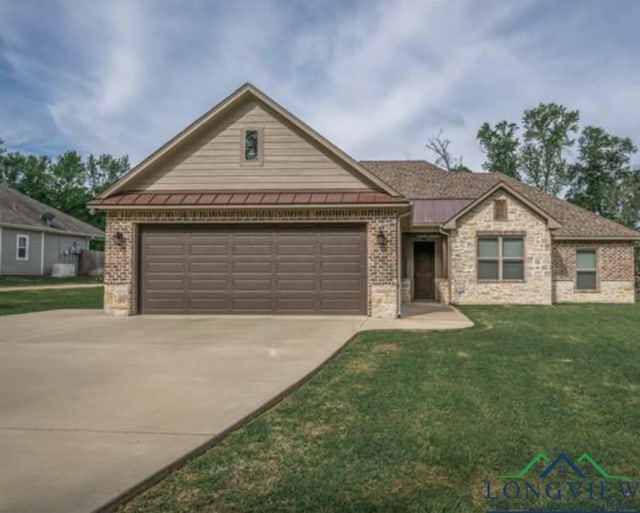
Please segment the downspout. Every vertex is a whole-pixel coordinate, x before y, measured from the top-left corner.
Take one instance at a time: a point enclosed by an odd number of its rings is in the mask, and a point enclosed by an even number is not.
[[[45,245],[45,234],[43,230],[41,233],[41,256],[40,271],[40,275],[44,277],[44,265]]]
[[[402,310],[401,312],[402,301],[402,237],[401,220],[406,217],[412,214],[413,204],[410,202],[410,209],[403,214],[398,215],[397,220],[397,280],[398,284],[397,291],[397,316],[398,318],[402,317]]]
[[[2,251],[3,233],[3,229],[1,225],[0,228],[0,275],[2,275]]]
[[[451,304],[452,302],[452,287],[451,264],[451,250],[449,232],[443,230],[440,225],[438,228],[439,233],[447,237],[447,242],[447,274],[448,290],[449,288],[448,295],[448,303]]]

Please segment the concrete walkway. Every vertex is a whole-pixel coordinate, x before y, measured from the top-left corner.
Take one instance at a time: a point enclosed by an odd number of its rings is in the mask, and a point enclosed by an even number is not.
[[[183,316],[140,316],[112,319],[95,310],[62,310],[0,317],[0,502],[0,512],[86,513],[95,510],[241,421],[312,372],[362,329],[454,329],[472,324],[454,309],[417,305],[406,319],[383,321],[363,317]]]
[[[53,289],[73,289],[90,288],[103,287],[103,283],[89,284],[61,284],[43,285],[21,286],[0,287],[0,293],[4,292],[21,291],[35,291]]]
[[[473,322],[458,310],[454,307],[433,302],[420,302],[402,305],[402,317],[397,319],[380,319],[368,318],[364,324],[362,330],[438,330],[461,329],[468,328],[473,326]]]

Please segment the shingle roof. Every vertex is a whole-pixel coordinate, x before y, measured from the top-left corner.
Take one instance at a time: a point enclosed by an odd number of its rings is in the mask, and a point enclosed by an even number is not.
[[[106,207],[131,206],[135,207],[218,206],[310,205],[388,203],[408,204],[408,200],[402,197],[392,196],[382,192],[266,192],[262,191],[254,192],[234,192],[218,193],[178,191],[131,193],[117,194],[104,199],[97,199],[90,202],[89,206]]]
[[[72,233],[76,235],[84,235],[103,239],[104,234],[101,230],[30,197],[5,185],[0,185],[0,226],[9,225],[40,230]],[[52,213],[54,217],[47,226],[43,220],[41,215],[46,212]]]
[[[602,217],[566,201],[500,173],[462,173],[448,172],[426,161],[363,161],[361,163],[406,197],[423,203],[422,208],[429,208],[423,202],[448,200],[477,199],[501,181],[559,221],[562,226],[553,232],[555,237],[580,238],[640,238],[639,232]]]

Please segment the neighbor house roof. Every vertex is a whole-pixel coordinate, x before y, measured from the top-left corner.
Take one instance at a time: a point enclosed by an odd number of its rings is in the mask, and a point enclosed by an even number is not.
[[[34,230],[61,233],[65,233],[96,238],[104,238],[104,233],[97,228],[36,200],[20,192],[5,185],[0,185],[0,226],[11,227]],[[53,215],[48,224],[42,217],[47,212]]]
[[[414,223],[419,224],[439,223],[449,220],[444,218],[444,212],[448,213],[456,208],[460,211],[501,183],[505,185],[542,210],[550,217],[556,220],[561,226],[552,233],[555,238],[576,239],[584,238],[609,239],[640,239],[640,233],[519,181],[513,178],[500,173],[475,173],[449,172],[425,161],[363,161],[361,163],[398,191],[411,200],[414,205]],[[415,212],[424,212],[417,218]],[[458,212],[454,212],[449,218],[455,217]],[[431,213],[431,218],[423,213]]]
[[[146,207],[185,207],[236,206],[291,206],[366,204],[409,204],[408,200],[402,197],[392,196],[382,192],[268,192],[261,191],[255,192],[210,193],[181,191],[163,192],[147,192],[118,194],[102,199],[93,200],[89,205],[99,207]]]

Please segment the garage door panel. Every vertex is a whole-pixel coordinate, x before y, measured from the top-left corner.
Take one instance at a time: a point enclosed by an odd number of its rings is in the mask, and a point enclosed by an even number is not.
[[[147,269],[149,273],[169,273],[174,275],[177,273],[182,273],[184,270],[184,266],[181,262],[163,261],[150,261],[148,264]]]
[[[315,280],[309,279],[300,278],[298,279],[279,279],[276,286],[278,291],[314,291],[315,287]]]
[[[189,274],[194,275],[205,277],[209,274],[215,275],[220,274],[224,275],[228,275],[230,267],[227,262],[209,262],[205,263],[201,262],[191,262],[188,266],[188,270]]]
[[[232,288],[236,291],[240,292],[245,291],[253,292],[255,291],[266,292],[270,292],[271,288],[271,282],[270,278],[252,278],[248,277],[246,278],[237,279],[232,279]]]
[[[316,266],[315,262],[286,262],[278,261],[276,264],[276,271],[278,274],[297,273],[307,274],[316,272],[315,271]]]
[[[218,279],[197,279],[191,278],[188,282],[189,288],[195,292],[199,290],[208,291],[218,291],[221,293],[226,293],[227,286],[228,282],[225,276]]]
[[[359,261],[347,262],[349,261],[326,261],[321,263],[321,268],[322,272],[325,276],[329,275],[333,275],[335,273],[343,273],[352,274],[360,272],[360,265],[361,265]]]
[[[312,314],[317,312],[316,300],[312,298],[306,299],[293,299],[279,298],[276,303],[276,307],[279,312],[287,314]]]
[[[366,314],[366,241],[364,225],[292,225],[237,226],[188,225],[182,226],[143,226],[141,230],[140,307],[143,313],[231,313],[256,314],[280,313],[301,314]]]

